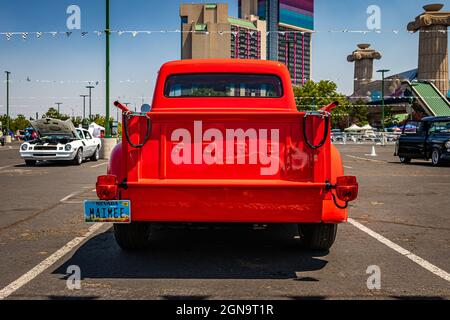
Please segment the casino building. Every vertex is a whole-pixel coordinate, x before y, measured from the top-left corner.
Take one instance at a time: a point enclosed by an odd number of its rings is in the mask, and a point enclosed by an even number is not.
[[[180,8],[182,39],[181,53],[182,59],[213,58],[266,59],[285,63],[290,71],[294,85],[301,85],[311,78],[311,36],[314,29],[314,0],[238,0],[239,9],[237,18],[228,16],[228,4],[182,4]]]
[[[285,63],[290,71],[294,84],[302,84],[311,78],[311,49],[312,33],[314,29],[314,0],[239,0],[239,18],[248,19],[253,16],[257,16],[261,20],[266,21],[267,53],[267,59]]]

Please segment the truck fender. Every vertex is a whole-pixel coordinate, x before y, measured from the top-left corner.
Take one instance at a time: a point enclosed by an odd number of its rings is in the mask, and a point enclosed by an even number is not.
[[[108,174],[115,175],[118,177],[118,181],[122,181],[123,180],[122,173],[122,142],[119,142],[114,148],[112,151],[109,161],[108,166]]]
[[[329,223],[333,224],[335,223],[339,223],[343,221],[347,221],[348,217],[348,209],[339,209],[334,203],[332,199],[326,199],[323,201],[322,220],[323,223]],[[342,158],[340,153],[338,149],[332,143],[331,148],[331,183],[335,185],[337,181],[337,177],[345,175],[344,170]]]

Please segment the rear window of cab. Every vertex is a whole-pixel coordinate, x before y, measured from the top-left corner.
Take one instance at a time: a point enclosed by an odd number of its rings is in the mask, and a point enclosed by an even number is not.
[[[283,87],[281,79],[277,75],[255,74],[216,73],[200,73],[198,74],[181,74],[173,75],[168,77],[165,84],[164,95],[168,98],[223,97],[239,97],[244,98],[248,97],[267,98],[279,98],[283,96]]]

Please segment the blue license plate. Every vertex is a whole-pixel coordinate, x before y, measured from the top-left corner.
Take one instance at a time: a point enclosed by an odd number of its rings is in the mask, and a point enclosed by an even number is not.
[[[86,223],[106,223],[127,224],[131,223],[131,201],[126,200],[112,201],[92,201],[84,201],[84,215]]]

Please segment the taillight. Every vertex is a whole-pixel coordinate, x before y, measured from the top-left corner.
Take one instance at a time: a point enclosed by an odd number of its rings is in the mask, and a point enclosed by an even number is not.
[[[103,175],[105,176],[100,176],[97,178],[96,189],[97,195],[100,200],[117,200],[118,196],[118,181],[116,176],[114,175]]]
[[[349,202],[354,200],[357,198],[358,194],[359,184],[358,186],[357,180],[355,176],[343,176],[337,178],[336,188],[336,192],[338,199],[345,202]]]

